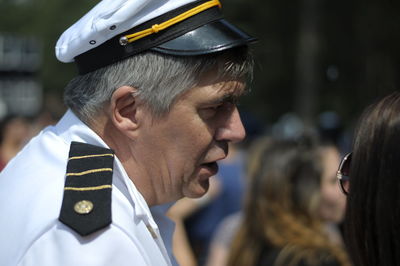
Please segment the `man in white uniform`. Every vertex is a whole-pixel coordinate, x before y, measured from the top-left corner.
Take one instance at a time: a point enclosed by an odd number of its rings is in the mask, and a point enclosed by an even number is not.
[[[190,0],[103,0],[63,34],[56,45],[56,53],[59,61],[76,63],[80,74],[65,87],[64,100],[69,109],[57,125],[45,129],[26,146],[8,165],[0,176],[0,265],[70,266],[74,265],[172,265],[176,263],[171,254],[171,239],[173,224],[164,215],[169,205],[182,197],[200,197],[207,191],[210,177],[218,172],[217,162],[228,155],[228,143],[243,140],[245,133],[234,101],[245,91],[245,81],[252,71],[251,60],[246,47],[253,39],[222,18],[220,11],[221,5],[217,0],[196,1]]]

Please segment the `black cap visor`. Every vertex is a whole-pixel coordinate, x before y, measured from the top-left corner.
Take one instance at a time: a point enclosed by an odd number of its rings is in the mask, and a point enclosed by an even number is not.
[[[246,45],[249,43],[256,41],[256,39],[248,35],[224,19],[218,20],[202,26],[186,33],[176,38],[155,47],[151,48],[151,50],[166,54],[181,56],[189,56],[209,54],[240,46]]]

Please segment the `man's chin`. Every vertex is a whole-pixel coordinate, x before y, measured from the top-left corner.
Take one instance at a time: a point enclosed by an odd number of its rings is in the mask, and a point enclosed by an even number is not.
[[[200,181],[199,182],[195,187],[191,188],[185,196],[189,198],[200,198],[204,196],[207,192],[210,186],[210,184],[209,179],[205,179]]]

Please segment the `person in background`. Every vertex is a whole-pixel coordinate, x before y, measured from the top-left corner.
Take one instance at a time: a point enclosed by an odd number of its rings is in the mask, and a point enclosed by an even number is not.
[[[358,123],[354,137],[352,154],[345,156],[339,168],[338,175],[343,190],[347,196],[347,206],[345,218],[345,241],[348,247],[350,256],[356,266],[400,266],[400,232],[399,228],[400,214],[400,152],[399,148],[400,138],[400,92],[395,92],[365,109]]]
[[[340,191],[336,177],[337,166],[340,160],[340,156],[338,150],[334,144],[327,144],[318,145],[317,152],[321,159],[323,170],[321,181],[321,199],[319,204],[318,215],[322,222],[326,230],[327,235],[332,243],[344,246],[342,233],[339,227],[343,221],[345,209],[345,197]],[[218,227],[212,241],[207,262],[207,266],[223,266],[227,265],[227,260],[229,253],[230,246],[235,235],[243,218],[242,212],[240,211],[225,218]],[[250,147],[249,156],[247,163],[247,176],[253,176],[256,169],[260,167],[259,154],[268,143],[272,141],[270,136],[257,139]]]
[[[338,148],[333,144],[321,144],[317,149],[322,162],[323,170],[321,181],[321,195],[318,213],[320,218],[325,224],[327,232],[330,237],[331,241],[344,246],[342,233],[339,226],[341,226],[344,218],[346,203],[346,197],[341,193],[336,176],[337,168],[340,162],[340,154]]]
[[[234,238],[226,265],[233,266],[241,266],[246,265],[251,266],[262,265],[285,266],[334,266],[338,265],[343,266],[351,265],[345,252],[341,246],[331,242],[325,230],[324,222],[319,215],[323,166],[317,148],[312,144],[305,141],[279,140],[267,141],[259,153],[258,158],[252,158],[258,162],[253,164],[254,166],[248,178],[248,187],[243,215],[237,234]]]
[[[9,115],[4,118],[0,123],[0,171],[4,168],[11,159],[19,152],[29,139],[29,125],[28,120],[21,116]]]

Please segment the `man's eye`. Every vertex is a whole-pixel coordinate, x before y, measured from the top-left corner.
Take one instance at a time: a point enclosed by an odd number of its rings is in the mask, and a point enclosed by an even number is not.
[[[229,113],[235,106],[236,105],[230,102],[225,102],[220,104],[207,107],[203,109],[202,110],[203,117],[206,119],[212,118],[218,115],[218,114]]]
[[[216,110],[214,111],[221,109],[223,106],[223,104],[220,104],[215,106],[209,107],[211,110]]]
[[[210,112],[215,112],[215,113],[222,108],[223,105],[221,104],[222,105],[212,106],[205,109],[208,110]]]
[[[223,105],[224,104],[218,104],[220,105],[215,105],[203,108],[202,110],[201,108],[201,113],[203,118],[208,119],[214,117],[219,112]]]

